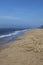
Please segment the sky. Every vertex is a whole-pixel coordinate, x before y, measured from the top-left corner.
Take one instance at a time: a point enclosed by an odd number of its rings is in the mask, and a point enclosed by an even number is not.
[[[19,28],[26,27],[36,27],[42,25],[43,25],[43,0],[0,0],[0,27],[21,27]]]

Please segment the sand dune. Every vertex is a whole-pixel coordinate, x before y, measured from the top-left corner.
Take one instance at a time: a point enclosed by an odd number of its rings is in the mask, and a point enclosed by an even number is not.
[[[26,32],[21,36],[19,37],[14,41],[8,44],[1,46],[0,47],[0,65],[43,65],[43,29],[33,29],[35,30],[30,30]]]

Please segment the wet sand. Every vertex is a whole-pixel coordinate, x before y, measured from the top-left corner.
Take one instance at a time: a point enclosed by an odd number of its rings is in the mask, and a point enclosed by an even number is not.
[[[9,43],[2,46],[0,46],[0,65],[43,65],[43,29],[32,29],[34,30],[30,30],[26,32],[21,36],[19,36],[18,39],[17,37],[15,41]]]

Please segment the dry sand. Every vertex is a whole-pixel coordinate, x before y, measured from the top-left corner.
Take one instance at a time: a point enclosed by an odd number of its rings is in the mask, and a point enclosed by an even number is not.
[[[0,47],[0,65],[43,65],[43,29],[33,29],[35,30],[30,30],[26,32],[21,36],[19,37],[14,41],[8,44],[1,46]]]

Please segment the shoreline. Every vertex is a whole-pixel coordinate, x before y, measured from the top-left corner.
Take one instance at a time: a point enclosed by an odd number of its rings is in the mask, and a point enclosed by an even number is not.
[[[33,29],[28,31],[27,31],[22,35],[17,38],[16,39],[15,41],[11,42],[10,43],[5,45],[5,49],[4,47],[0,52],[0,65],[43,65],[43,29]]]
[[[0,45],[3,45],[11,42],[17,38],[18,37],[22,35],[22,33],[23,35],[26,30],[27,32],[26,28],[25,30],[16,31],[12,33],[5,35],[0,36],[1,40],[0,41]]]
[[[9,47],[11,43],[12,43],[18,40],[19,39],[20,41],[19,37],[23,36],[27,30],[24,31],[18,35],[16,35],[18,36],[9,41],[3,44],[0,44],[0,51],[4,49]]]

